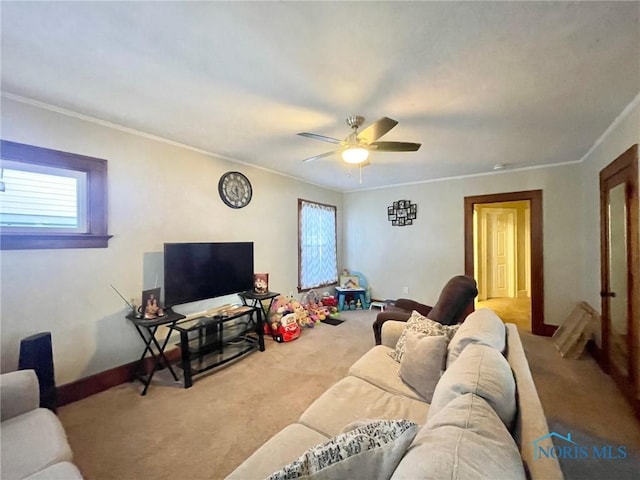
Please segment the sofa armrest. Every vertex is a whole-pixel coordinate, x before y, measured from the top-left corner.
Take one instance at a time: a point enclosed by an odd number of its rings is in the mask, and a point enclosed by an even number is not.
[[[406,322],[391,320],[387,320],[382,326],[381,338],[382,342],[381,344],[394,349],[396,345],[400,336],[406,327]]]
[[[410,299],[403,298],[399,298],[394,302],[394,306],[400,309],[405,310],[410,314],[414,310],[424,316],[429,314],[433,307],[428,305],[423,304]]]
[[[40,403],[39,394],[40,396],[38,379],[34,370],[20,370],[6,373],[0,375],[0,421],[4,421],[30,411],[38,408]]]
[[[553,448],[553,440],[550,436],[546,418],[516,325],[507,322],[507,347],[506,356],[517,384],[517,415],[514,430],[514,438],[520,450],[522,458],[528,468],[531,479],[560,480],[563,476],[559,462],[556,458],[546,458],[542,461],[536,461],[535,449],[532,447],[535,441],[538,447]]]

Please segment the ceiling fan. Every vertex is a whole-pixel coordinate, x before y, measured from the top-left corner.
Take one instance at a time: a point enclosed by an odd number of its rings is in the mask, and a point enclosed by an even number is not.
[[[369,152],[373,151],[384,152],[405,152],[416,151],[421,147],[420,143],[385,141],[376,141],[387,133],[399,123],[395,120],[384,116],[358,133],[358,129],[363,123],[366,118],[356,115],[347,117],[346,122],[354,131],[343,140],[306,132],[298,133],[298,135],[339,145],[339,149],[320,154],[303,160],[303,162],[308,162],[335,154],[340,153],[342,158],[346,163],[363,166],[368,165]]]

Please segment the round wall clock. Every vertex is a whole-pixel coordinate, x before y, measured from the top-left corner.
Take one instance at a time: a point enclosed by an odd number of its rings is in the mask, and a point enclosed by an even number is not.
[[[240,172],[231,171],[223,174],[220,179],[218,185],[218,192],[223,202],[230,207],[238,209],[247,205],[250,201],[252,197],[252,187],[248,178]]]

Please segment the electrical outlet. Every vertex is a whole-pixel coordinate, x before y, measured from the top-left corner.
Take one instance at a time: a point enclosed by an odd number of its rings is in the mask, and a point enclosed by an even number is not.
[[[404,286],[403,289],[403,293],[405,294],[409,294],[409,288],[408,286]]]

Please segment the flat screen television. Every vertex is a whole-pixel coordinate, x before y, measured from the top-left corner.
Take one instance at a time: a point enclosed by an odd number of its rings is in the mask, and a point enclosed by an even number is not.
[[[164,305],[168,307],[245,291],[253,288],[254,259],[253,242],[228,242],[224,243],[164,243]]]

